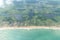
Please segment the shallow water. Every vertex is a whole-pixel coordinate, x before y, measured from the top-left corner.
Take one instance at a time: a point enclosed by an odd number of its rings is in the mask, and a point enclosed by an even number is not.
[[[60,30],[56,30],[48,29],[33,29],[29,30],[23,29],[15,29],[11,30],[0,30],[0,40],[60,40]]]

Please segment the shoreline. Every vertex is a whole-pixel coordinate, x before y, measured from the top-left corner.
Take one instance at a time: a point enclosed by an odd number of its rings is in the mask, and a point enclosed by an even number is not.
[[[24,27],[1,27],[0,30],[5,30],[16,29],[28,29],[26,30],[35,29],[51,29],[56,30],[60,30],[60,27],[53,26],[47,27],[49,26],[26,26]]]

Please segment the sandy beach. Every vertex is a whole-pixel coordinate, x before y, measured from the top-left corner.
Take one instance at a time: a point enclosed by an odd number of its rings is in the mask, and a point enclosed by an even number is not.
[[[15,29],[28,29],[26,30],[35,29],[51,29],[56,30],[60,30],[60,27],[52,26],[51,27],[47,26],[25,26],[23,27],[1,27],[0,30],[4,30]]]

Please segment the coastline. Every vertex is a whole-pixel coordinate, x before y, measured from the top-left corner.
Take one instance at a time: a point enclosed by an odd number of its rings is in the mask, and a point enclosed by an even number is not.
[[[26,30],[35,29],[51,29],[56,30],[60,30],[60,27],[53,26],[47,27],[49,26],[25,26],[23,27],[1,27],[0,30],[5,30],[16,29],[28,29]]]

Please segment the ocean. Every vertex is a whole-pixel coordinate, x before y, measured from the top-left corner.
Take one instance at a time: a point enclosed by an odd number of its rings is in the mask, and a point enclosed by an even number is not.
[[[0,40],[60,40],[60,30],[47,29],[33,29],[29,30],[25,29],[10,29],[8,30],[0,30]]]

